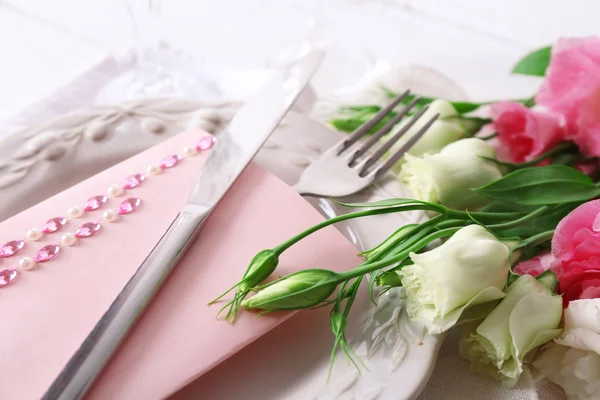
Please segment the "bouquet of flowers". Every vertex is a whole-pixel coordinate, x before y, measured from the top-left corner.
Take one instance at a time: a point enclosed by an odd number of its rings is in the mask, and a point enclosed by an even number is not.
[[[534,364],[546,377],[563,386],[571,399],[600,399],[600,202],[599,163],[600,151],[600,37],[561,39],[554,46],[537,50],[520,61],[512,72],[543,77],[541,88],[533,98],[511,101],[472,103],[422,97],[420,104],[430,104],[430,111],[442,116],[397,166],[398,178],[407,185],[414,198],[385,200],[372,203],[342,204],[355,211],[324,221],[271,249],[263,250],[254,257],[241,280],[215,302],[232,292],[230,301],[221,309],[232,322],[241,308],[262,313],[330,306],[331,329],[336,340],[331,359],[339,347],[358,368],[360,363],[346,339],[345,330],[348,316],[361,284],[369,285],[372,300],[390,288],[400,287],[410,320],[421,323],[430,334],[440,334],[467,320],[473,327],[460,342],[460,351],[475,370],[508,384],[515,383],[523,371],[524,356],[536,356]],[[307,269],[272,280],[280,255],[295,243],[325,227],[343,220],[422,209],[431,217],[423,223],[403,226],[378,246],[361,254],[365,261],[355,269],[340,273],[322,269]],[[353,131],[380,109],[377,105],[345,107],[331,123],[340,131]],[[430,245],[442,242],[432,250]]]

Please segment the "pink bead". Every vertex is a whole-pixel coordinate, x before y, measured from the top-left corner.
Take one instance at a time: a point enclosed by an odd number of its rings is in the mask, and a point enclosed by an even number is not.
[[[134,211],[140,205],[141,201],[139,198],[128,198],[121,203],[118,209],[118,213],[121,215],[130,213]]]
[[[171,155],[164,158],[163,159],[160,163],[160,167],[164,169],[173,167],[177,165],[181,160],[181,156],[177,155]]]
[[[41,248],[36,255],[35,260],[37,263],[41,263],[49,261],[55,257],[59,252],[60,248],[58,245],[54,244],[50,244]]]
[[[14,268],[9,268],[0,271],[0,287],[6,286],[10,283],[16,278],[18,274],[18,270]]]
[[[107,201],[107,197],[103,195],[97,195],[99,196],[94,196],[87,200],[87,201],[84,206],[84,210],[87,211],[93,211],[98,209]]]
[[[64,217],[56,217],[47,221],[45,225],[43,226],[42,231],[44,234],[53,233],[59,230],[67,223],[67,219]]]
[[[6,243],[0,248],[0,258],[4,258],[9,257],[19,252],[24,246],[24,241],[20,240],[14,240]]]
[[[138,186],[145,180],[145,176],[142,174],[134,174],[136,175],[132,175],[127,178],[126,179],[123,185],[123,189],[130,189],[134,188]]]
[[[209,149],[213,146],[216,140],[214,136],[205,136],[197,141],[196,148],[197,151],[201,151]]]
[[[100,223],[96,222],[87,222],[78,227],[74,234],[76,238],[86,238],[91,236],[98,232],[101,227]]]

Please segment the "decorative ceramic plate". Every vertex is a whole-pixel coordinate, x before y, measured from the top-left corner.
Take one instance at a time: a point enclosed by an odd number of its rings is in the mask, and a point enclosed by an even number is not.
[[[359,379],[358,372],[339,359],[336,363],[331,383],[326,385],[332,336],[328,329],[327,314],[322,312],[305,313],[293,321],[267,335],[185,389],[180,396],[191,391],[207,398],[274,398],[356,398],[357,393],[374,394],[386,399],[388,392],[395,399],[407,399],[415,396],[426,382],[433,367],[436,353],[441,341],[421,334],[410,328],[400,316],[401,304],[392,294],[383,298],[378,307],[370,307],[368,299],[362,298],[362,310],[353,315],[357,351],[371,371]],[[188,127],[197,126],[215,133],[231,117],[236,107],[230,104],[215,104],[211,109],[190,101],[168,100],[148,100],[114,107],[100,107],[74,111],[47,124],[9,136],[0,147],[0,159],[5,160],[0,166],[0,195],[4,200],[0,206],[0,218],[6,218]],[[257,156],[256,161],[290,185],[295,183],[304,168],[325,150],[339,141],[342,136],[303,114],[291,112]],[[401,225],[415,221],[420,215],[376,216],[337,227],[360,249],[373,247]],[[367,201],[392,196],[405,196],[400,185],[393,178],[367,192],[351,197],[349,201]],[[343,211],[328,200],[308,199],[323,214],[331,216]],[[213,387],[211,377],[221,373],[235,376],[236,384],[225,387]],[[294,335],[294,327],[305,326],[309,319],[311,328],[302,330],[308,337]],[[265,371],[277,372],[277,379],[269,378],[269,385],[263,385]],[[369,328],[360,336],[358,330],[370,316]],[[251,366],[260,358],[260,368]]]
[[[431,374],[442,338],[428,336],[408,322],[397,293],[392,291],[374,305],[364,296],[358,301],[351,317],[350,336],[356,351],[368,368],[361,374],[342,357],[337,358],[328,385],[329,355],[334,340],[329,328],[327,310],[304,312],[261,338],[179,392],[172,398],[251,399],[411,399],[417,397]],[[25,209],[54,194],[187,128],[198,127],[217,134],[235,112],[237,105],[229,102],[202,103],[194,101],[170,99],[148,99],[111,106],[96,106],[72,111],[46,123],[17,132],[0,142],[0,221]],[[254,160],[292,186],[312,160],[343,137],[318,121],[298,112],[290,112]],[[337,226],[360,250],[373,247],[402,225],[418,221],[422,216],[416,212],[399,215],[375,216]],[[389,197],[407,197],[406,193],[395,177],[391,176],[363,193],[349,197],[346,201],[373,201]],[[306,199],[324,214],[330,216],[347,211],[326,200]],[[415,90],[428,74],[435,78],[437,74],[420,69],[412,86]],[[223,382],[226,376],[231,379],[231,385],[215,386],[212,382]],[[460,97],[460,91],[452,86],[447,96]]]

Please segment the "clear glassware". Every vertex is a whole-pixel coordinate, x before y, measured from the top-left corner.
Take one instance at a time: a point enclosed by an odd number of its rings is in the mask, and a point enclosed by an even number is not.
[[[205,100],[213,100],[221,97],[217,85],[210,75],[205,62],[193,55],[186,53],[171,46],[161,43],[159,36],[159,23],[161,0],[127,0],[127,8],[135,31],[136,41],[133,51],[129,56],[118,60],[121,73],[105,85],[96,97],[96,104],[110,103],[147,98],[181,97]]]

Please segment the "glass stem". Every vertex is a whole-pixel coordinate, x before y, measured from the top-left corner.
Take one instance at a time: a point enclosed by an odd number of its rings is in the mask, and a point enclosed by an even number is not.
[[[159,48],[159,22],[158,24],[161,0],[127,0],[127,10],[131,20],[134,36],[134,52],[137,62],[141,65],[148,64],[152,64],[152,60],[147,59],[148,50],[153,50]]]

